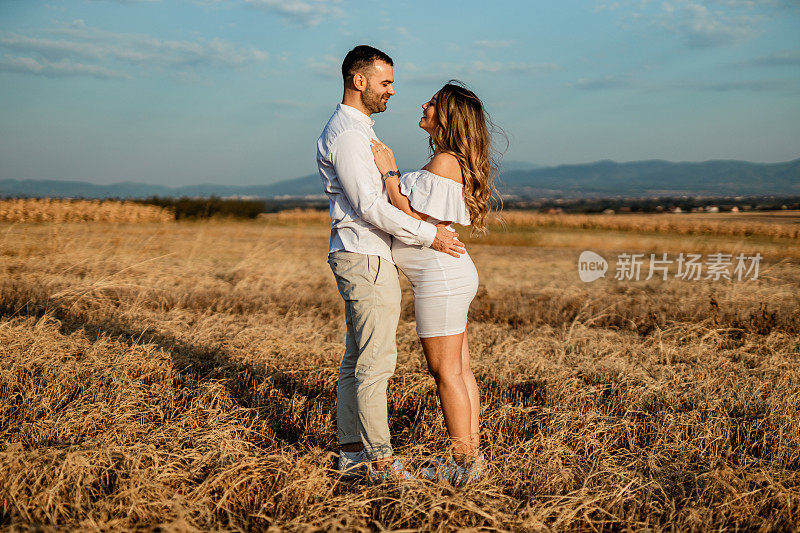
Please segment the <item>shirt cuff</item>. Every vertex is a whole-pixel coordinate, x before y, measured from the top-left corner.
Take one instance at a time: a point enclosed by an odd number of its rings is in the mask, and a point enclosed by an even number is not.
[[[419,234],[418,235],[422,245],[429,248],[435,239],[437,234],[437,230],[436,226],[428,222],[424,221],[420,221]]]

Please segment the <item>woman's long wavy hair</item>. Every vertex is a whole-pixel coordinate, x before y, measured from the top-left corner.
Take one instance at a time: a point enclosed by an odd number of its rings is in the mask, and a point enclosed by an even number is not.
[[[487,232],[487,217],[492,207],[501,204],[501,198],[494,184],[498,169],[498,158],[493,157],[491,133],[499,129],[493,124],[480,99],[461,82],[457,80],[450,80],[437,94],[435,105],[438,123],[429,141],[431,154],[437,151],[452,154],[459,162],[463,177],[463,195],[471,218],[472,233],[483,234]]]

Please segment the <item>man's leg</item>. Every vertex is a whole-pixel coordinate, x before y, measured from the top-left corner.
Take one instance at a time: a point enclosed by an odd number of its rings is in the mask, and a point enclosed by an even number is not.
[[[337,391],[337,432],[341,450],[349,452],[357,452],[363,449],[361,434],[358,417],[355,371],[358,357],[358,350],[353,329],[351,307],[345,301],[346,337],[345,353],[340,364]]]
[[[396,266],[378,256],[369,256],[369,278],[374,281],[372,298],[354,303],[354,331],[360,354],[356,370],[358,412],[362,431],[362,437],[368,457],[375,462],[374,466],[380,469],[391,464],[393,456],[390,440],[388,420],[387,393],[388,380],[395,372],[397,355],[396,342],[396,331],[400,313],[401,293]]]
[[[393,454],[390,442],[386,396],[388,380],[394,372],[396,361],[396,329],[400,311],[400,290],[396,267],[381,257],[345,252],[334,252],[329,259],[340,293],[345,301],[345,310],[348,329],[347,349],[340,368],[339,389],[337,393],[337,420],[340,444],[354,444],[358,441],[353,433],[356,429],[370,459],[377,461],[383,466]]]

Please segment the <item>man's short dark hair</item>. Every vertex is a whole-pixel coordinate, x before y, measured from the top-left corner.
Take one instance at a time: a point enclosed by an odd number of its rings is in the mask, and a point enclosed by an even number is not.
[[[348,52],[343,61],[342,66],[342,71],[343,79],[346,81],[358,72],[370,67],[375,60],[379,60],[384,62],[393,67],[393,61],[387,54],[373,47],[366,45],[359,45]]]

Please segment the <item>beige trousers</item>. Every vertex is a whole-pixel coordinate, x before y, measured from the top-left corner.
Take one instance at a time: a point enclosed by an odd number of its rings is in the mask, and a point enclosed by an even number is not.
[[[369,458],[373,460],[391,456],[392,452],[388,423],[387,392],[388,379],[393,375],[396,365],[396,331],[400,313],[401,294],[396,266],[379,256],[343,251],[329,253],[328,262],[334,274],[340,294],[344,300],[347,331],[345,352],[340,365],[337,392],[337,431],[340,444],[362,443]]]

